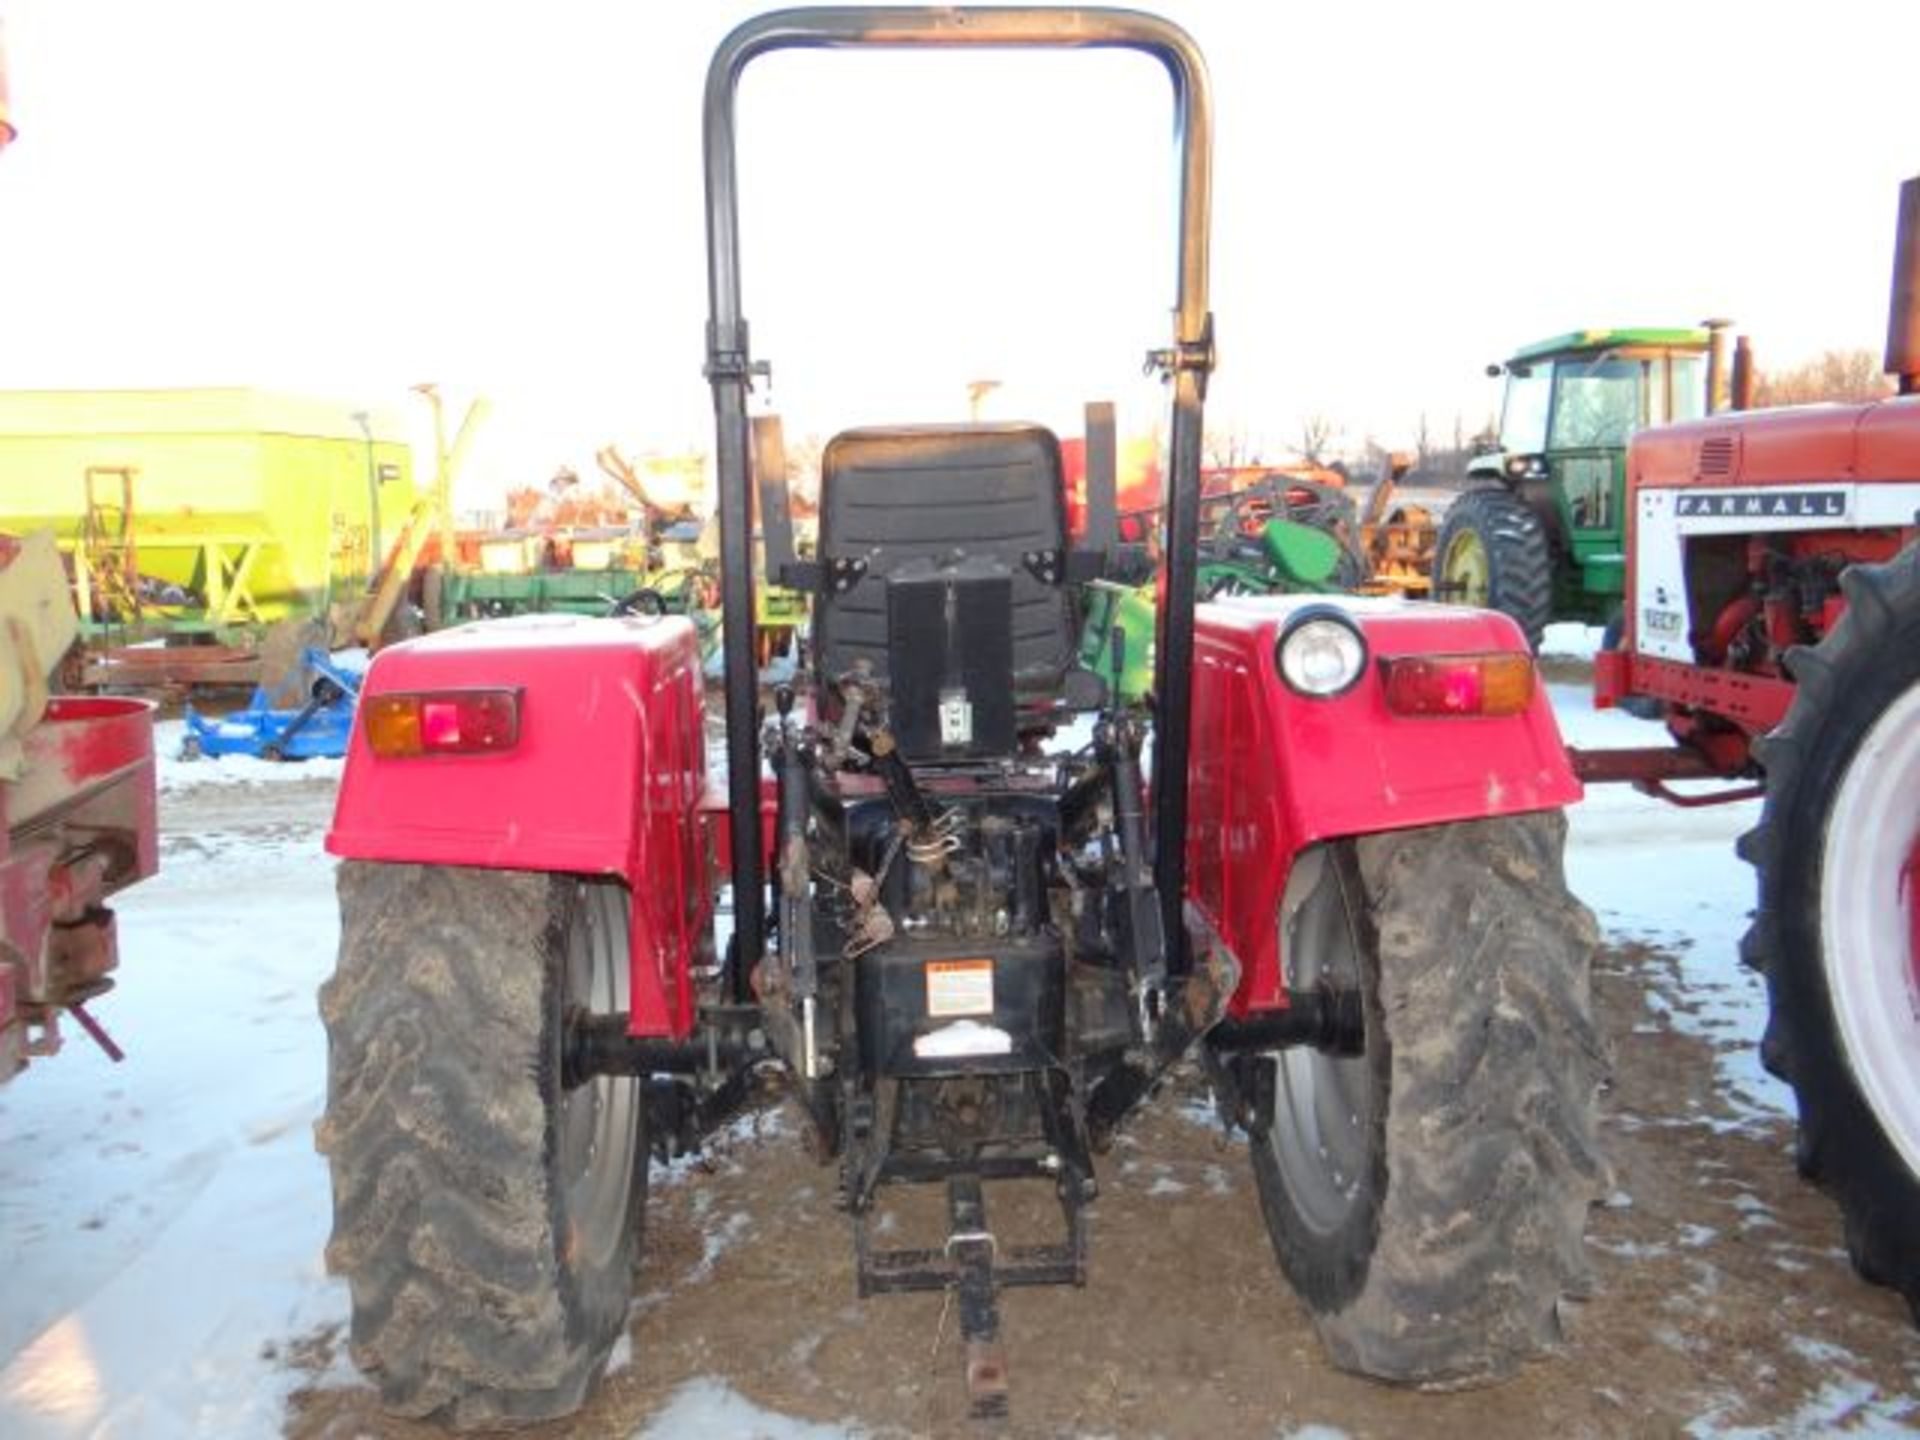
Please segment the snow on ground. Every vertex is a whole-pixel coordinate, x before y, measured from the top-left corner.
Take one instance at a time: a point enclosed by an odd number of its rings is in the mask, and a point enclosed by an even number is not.
[[[1912,1434],[1913,1411],[1910,1397],[1886,1397],[1874,1383],[1844,1370],[1823,1384],[1818,1393],[1794,1412],[1768,1421],[1764,1426],[1739,1426],[1724,1424],[1722,1416],[1734,1403],[1691,1421],[1684,1433],[1695,1440],[1815,1440],[1836,1435],[1889,1436]]]
[[[320,852],[317,823],[302,833],[199,833],[189,847],[166,843],[162,875],[118,900],[123,963],[118,990],[93,1008],[129,1052],[115,1068],[82,1035],[0,1091],[0,1276],[0,1432],[16,1440],[76,1436],[276,1435],[292,1377],[263,1348],[345,1318],[345,1294],[322,1276],[320,1254],[330,1217],[327,1181],[310,1136],[324,1093],[324,1041],[315,1012],[315,987],[331,967],[336,928],[329,859]]]
[[[1561,622],[1545,626],[1539,653],[1543,659],[1565,659],[1591,661],[1599,652],[1604,632],[1600,627],[1590,626],[1577,622]]]
[[[336,931],[331,862],[320,849],[331,787],[283,783],[337,777],[339,763],[177,762],[179,722],[162,726],[163,873],[120,898],[121,987],[95,1009],[130,1051],[127,1064],[113,1068],[82,1039],[0,1091],[0,1428],[10,1440],[78,1437],[275,1436],[295,1379],[277,1348],[346,1318],[346,1294],[321,1271],[330,1210],[325,1166],[312,1150],[311,1125],[323,1104],[325,1044],[313,994],[331,967]],[[1753,1060],[1764,997],[1734,957],[1752,895],[1751,875],[1733,855],[1733,838],[1754,821],[1754,805],[1681,812],[1618,787],[1595,788],[1571,819],[1570,880],[1615,938],[1648,938],[1680,956],[1669,999],[1674,1024],[1735,1044],[1721,1054],[1726,1087],[1755,1115],[1784,1109],[1786,1097]],[[716,1380],[686,1384],[641,1433],[648,1439],[749,1433],[796,1440],[844,1433],[764,1412]],[[1582,745],[1661,743],[1661,727],[1591,710],[1582,686],[1554,685],[1551,695],[1570,739]],[[1790,1423],[1815,1430],[1849,1404],[1846,1375],[1836,1375],[1833,1403]],[[711,1253],[742,1239],[742,1218],[715,1207]],[[1164,1172],[1165,1187],[1210,1183],[1211,1175]],[[1695,1428],[1703,1435],[1726,1434],[1709,1414]]]
[[[1757,1121],[1794,1113],[1789,1089],[1760,1066],[1757,1046],[1767,1015],[1764,983],[1738,961],[1738,945],[1750,917],[1754,894],[1753,871],[1735,853],[1734,842],[1758,820],[1759,802],[1750,800],[1689,811],[1617,784],[1588,786],[1585,802],[1569,811],[1568,877],[1573,890],[1593,908],[1612,941],[1642,940],[1666,950],[1677,959],[1677,984],[1660,987],[1673,1027],[1716,1043],[1725,1096],[1738,1114]],[[1663,724],[1592,708],[1588,690],[1574,683],[1549,686],[1564,738],[1578,748],[1644,747],[1664,744],[1668,738]],[[1701,781],[1675,788],[1699,794],[1724,787]]]
[[[164,794],[207,785],[270,784],[317,780],[337,783],[344,770],[344,758],[323,758],[277,762],[255,757],[235,755],[183,759],[182,748],[185,737],[185,722],[177,718],[155,723],[155,749],[159,790]]]

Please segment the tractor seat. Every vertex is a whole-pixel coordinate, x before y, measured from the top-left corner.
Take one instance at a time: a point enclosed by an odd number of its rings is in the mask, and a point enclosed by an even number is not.
[[[856,429],[840,434],[826,446],[821,467],[819,557],[828,578],[814,615],[820,675],[838,677],[865,663],[879,680],[889,677],[889,578],[905,567],[1003,565],[1010,574],[1012,663],[1016,704],[1028,706],[1058,697],[1075,654],[1075,614],[1066,577],[1068,540],[1059,442],[1050,430],[1033,424],[968,424]]]

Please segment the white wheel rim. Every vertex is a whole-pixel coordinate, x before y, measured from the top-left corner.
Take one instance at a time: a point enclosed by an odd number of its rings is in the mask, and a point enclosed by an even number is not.
[[[1917,683],[1888,708],[1866,734],[1841,781],[1827,824],[1820,884],[1822,962],[1831,1005],[1847,1061],[1866,1102],[1910,1172],[1920,1177],[1920,987],[1915,976],[1914,860],[1920,837],[1920,687]]]

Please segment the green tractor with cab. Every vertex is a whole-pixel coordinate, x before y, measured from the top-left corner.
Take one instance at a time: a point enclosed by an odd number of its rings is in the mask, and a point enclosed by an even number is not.
[[[1701,329],[1584,329],[1524,347],[1487,373],[1506,380],[1497,448],[1475,457],[1468,467],[1469,488],[1447,509],[1434,551],[1433,594],[1442,601],[1497,609],[1515,619],[1536,651],[1550,620],[1612,625],[1618,617],[1625,586],[1627,457],[1628,440],[1640,429],[1703,415],[1720,372],[1718,338],[1727,322],[1709,321]]]

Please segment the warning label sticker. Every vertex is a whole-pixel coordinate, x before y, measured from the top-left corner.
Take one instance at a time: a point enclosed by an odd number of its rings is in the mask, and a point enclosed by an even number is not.
[[[930,961],[925,965],[927,1013],[930,1018],[990,1015],[994,1012],[994,963],[987,959],[968,960]]]

